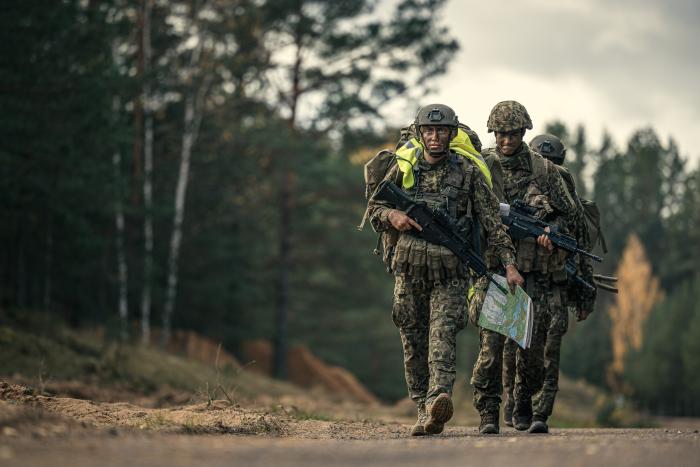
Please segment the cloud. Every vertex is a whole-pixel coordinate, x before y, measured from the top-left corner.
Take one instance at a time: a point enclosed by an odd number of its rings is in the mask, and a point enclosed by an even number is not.
[[[494,103],[506,99],[520,100],[527,106],[537,123],[559,117],[571,124],[582,122],[594,134],[608,128],[620,144],[624,144],[630,132],[639,127],[651,125],[664,137],[672,133],[679,142],[681,150],[695,160],[700,159],[700,150],[694,146],[694,135],[700,134],[700,94],[697,90],[700,79],[700,2],[693,0],[671,0],[667,2],[644,0],[623,0],[615,2],[600,0],[514,1],[494,0],[490,2],[450,2],[446,8],[445,21],[460,41],[462,48],[447,75],[440,78],[439,90],[426,99],[452,102],[479,130]]]

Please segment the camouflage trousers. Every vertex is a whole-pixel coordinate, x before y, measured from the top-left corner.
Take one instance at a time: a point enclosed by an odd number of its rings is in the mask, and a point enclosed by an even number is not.
[[[498,413],[500,407],[501,397],[503,390],[501,379],[502,358],[504,345],[506,338],[502,335],[493,331],[480,327],[480,348],[478,357],[473,369],[471,382],[474,392],[474,406],[481,415],[488,413]]]
[[[436,282],[413,279],[404,275],[396,275],[392,318],[400,333],[404,355],[405,377],[409,395],[416,404],[429,403],[441,393],[447,393],[451,396],[456,374],[456,338],[458,331],[464,328],[467,318],[467,299],[468,283],[466,279],[456,279]]]
[[[529,417],[532,413],[532,398],[541,389],[544,377],[544,350],[550,315],[549,307],[552,300],[551,282],[550,275],[537,272],[522,273],[525,283],[525,290],[532,299],[534,309],[533,330],[530,348],[522,349],[513,341],[507,340],[503,348],[503,384],[506,391],[507,404],[513,404],[515,417],[519,415]]]
[[[535,415],[545,419],[551,416],[558,387],[560,355],[562,339],[568,328],[568,311],[562,299],[564,292],[563,288],[553,283],[547,296],[549,301],[543,323],[545,327],[543,355],[542,383],[532,401],[532,410]],[[503,354],[503,384],[506,397],[506,404],[515,405],[516,398],[514,394],[516,383],[518,345],[509,338],[504,345]]]

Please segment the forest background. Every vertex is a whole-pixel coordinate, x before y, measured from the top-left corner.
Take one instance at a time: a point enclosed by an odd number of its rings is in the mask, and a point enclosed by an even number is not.
[[[75,327],[104,327],[112,339],[152,343],[154,334],[166,342],[174,329],[190,329],[214,339],[236,354],[245,340],[264,338],[274,342],[276,375],[286,377],[285,354],[290,345],[303,342],[326,361],[346,367],[385,402],[405,397],[400,340],[390,318],[392,280],[372,252],[377,238],[370,230],[356,231],[365,207],[362,165],[377,149],[394,146],[399,130],[386,124],[385,109],[398,101],[417,102],[431,90],[432,78],[445,72],[460,45],[439,19],[443,0],[401,0],[389,14],[377,15],[371,1],[238,0],[128,1],[65,0],[48,2],[13,1],[0,6],[0,110],[0,309],[3,315],[51,316]],[[609,251],[597,272],[619,275],[620,296],[600,292],[596,312],[584,323],[572,323],[563,348],[562,371],[612,392],[653,414],[700,415],[700,366],[700,232],[700,191],[697,168],[692,171],[674,139],[662,141],[653,128],[641,128],[620,146],[608,135],[591,142],[584,126],[571,127],[554,120],[546,128],[568,144],[567,166],[576,178],[579,195],[597,201]],[[460,335],[459,373],[467,376],[477,353],[477,334],[471,326]]]

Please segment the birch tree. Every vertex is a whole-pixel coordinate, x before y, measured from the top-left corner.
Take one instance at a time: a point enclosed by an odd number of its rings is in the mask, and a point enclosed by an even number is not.
[[[204,2],[194,1],[177,4],[169,21],[180,36],[180,42],[173,52],[172,60],[182,62],[177,78],[183,105],[183,117],[179,164],[173,207],[173,223],[168,252],[166,294],[162,320],[162,345],[168,342],[172,327],[172,320],[176,307],[178,280],[178,264],[182,242],[187,192],[190,175],[190,163],[210,94],[215,85],[224,90],[224,95],[236,91],[240,96],[245,78],[241,77],[252,72],[260,61],[257,37],[261,32],[258,25],[257,6],[247,1],[213,0]],[[225,96],[218,94],[216,99],[225,100]]]
[[[192,88],[185,98],[184,116],[179,169],[175,193],[174,216],[168,260],[168,268],[166,298],[163,314],[162,331],[162,344],[165,345],[169,341],[172,325],[172,317],[175,309],[178,275],[178,262],[182,239],[182,229],[184,218],[187,189],[189,181],[190,161],[192,154],[192,149],[197,139],[200,124],[202,119],[203,107],[209,86],[210,80],[205,78],[201,84]],[[201,53],[201,42],[199,42],[192,55],[191,67],[199,64]]]

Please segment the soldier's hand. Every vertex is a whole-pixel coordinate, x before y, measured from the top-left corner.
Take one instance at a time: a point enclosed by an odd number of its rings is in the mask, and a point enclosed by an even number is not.
[[[516,286],[520,285],[521,287],[524,283],[524,280],[514,265],[506,265],[506,279],[509,286],[511,290],[511,293],[515,293]]]
[[[552,243],[550,238],[547,235],[543,234],[544,235],[540,235],[537,239],[537,244],[547,249],[550,253],[553,251],[554,247],[553,243]],[[550,232],[550,228],[546,226],[545,231],[549,233]]]
[[[412,228],[416,228],[417,230],[422,231],[422,227],[402,211],[393,209],[389,212],[388,219],[394,228],[399,231],[406,231]]]

